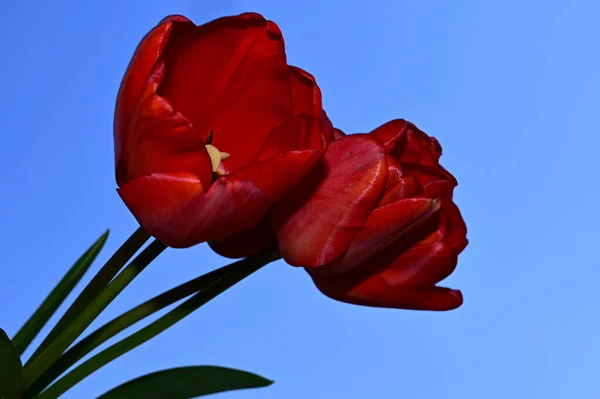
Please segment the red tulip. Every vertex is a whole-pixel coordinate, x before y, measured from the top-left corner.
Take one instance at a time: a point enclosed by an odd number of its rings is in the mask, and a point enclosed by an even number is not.
[[[117,184],[120,196],[143,228],[152,235],[171,247],[187,247],[203,241],[217,240],[259,225],[273,202],[282,197],[315,166],[333,135],[332,128],[321,106],[321,93],[312,75],[287,64],[282,35],[277,25],[258,14],[248,13],[237,16],[221,18],[199,27],[183,16],[168,16],[142,40],[133,57],[122,82],[116,105],[114,130]]]
[[[456,179],[439,164],[441,148],[438,142],[404,120],[394,120],[367,134],[345,135],[339,130],[335,131],[336,141],[331,144],[321,162],[309,175],[272,209],[271,219],[282,256],[291,265],[305,267],[316,285],[325,295],[341,301],[368,306],[428,310],[451,310],[463,304],[461,292],[435,285],[452,273],[457,263],[457,255],[467,246],[466,227],[458,209],[452,200],[453,189],[457,184]]]

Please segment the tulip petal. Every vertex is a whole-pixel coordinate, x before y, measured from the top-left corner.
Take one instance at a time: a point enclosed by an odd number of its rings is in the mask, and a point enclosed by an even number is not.
[[[381,199],[378,204],[378,207],[383,207],[397,202],[404,199],[418,197],[424,197],[423,188],[416,180],[410,176],[405,176],[403,172],[401,164],[394,158],[389,156],[387,157],[388,169],[388,177],[383,197]]]
[[[218,240],[210,241],[209,244],[213,251],[222,256],[234,259],[256,255],[269,249],[276,248],[277,243],[270,226],[269,222],[264,222],[254,228],[230,235],[224,238]]]
[[[386,186],[386,190],[378,206],[382,207],[408,198],[421,197],[429,198],[423,195],[423,189],[414,178],[407,176],[405,177],[400,177],[392,186]]]
[[[417,128],[413,124],[409,124],[396,146],[392,151],[400,155],[400,161],[403,163],[412,163],[431,166],[439,166],[439,159],[442,153],[442,149],[437,139],[429,136]]]
[[[423,188],[424,195],[430,198],[443,197],[449,197],[451,198],[453,190],[457,185],[456,179],[440,165],[434,166],[425,166],[417,164],[403,163],[403,175],[413,177]]]
[[[406,289],[399,289],[388,285],[381,281],[371,280],[346,291],[336,289],[336,283],[333,279],[338,277],[313,276],[313,280],[320,291],[327,296],[333,299],[351,304],[375,307],[416,310],[445,311],[455,309],[461,306],[463,302],[462,293],[458,290],[435,286],[426,288]]]
[[[375,266],[379,262],[384,263],[386,257],[393,257],[393,260],[385,265],[379,272],[370,277],[370,279],[381,279],[391,286],[401,289],[413,287],[421,287],[433,286],[447,277],[455,270],[457,263],[457,254],[453,251],[452,247],[443,241],[439,241],[434,243],[422,245],[417,245],[402,253],[396,257],[394,253],[394,248],[388,248],[389,254],[384,254],[378,259],[373,259],[371,263]]]
[[[205,194],[197,177],[188,173],[171,173],[169,174],[155,174],[138,178],[129,182],[118,190],[120,196],[142,227],[150,234],[168,246],[179,248],[188,247],[207,240],[219,238],[240,229],[248,228],[246,218],[254,212],[253,205],[262,198],[260,191],[248,183],[233,179],[218,179]],[[239,211],[245,208],[248,214]]]
[[[466,225],[458,207],[450,200],[444,200],[442,207],[442,211],[446,225],[445,226],[445,230],[444,241],[448,243],[453,248],[457,255],[461,253],[467,245],[468,241],[466,237],[467,231]]]
[[[387,152],[392,151],[395,147],[397,143],[406,132],[410,128],[408,124],[405,120],[401,119],[397,119],[388,122],[380,126],[371,132],[370,134],[378,138],[383,144]]]
[[[440,240],[431,242],[430,237],[440,237],[437,231],[415,245],[413,241],[398,240],[379,254],[360,266],[347,272],[327,274],[318,274],[313,271],[309,271],[315,283],[322,292],[333,298],[346,302],[371,306],[429,310],[448,310],[460,306],[462,298],[455,295],[458,291],[442,289],[435,285],[452,273],[457,265],[457,252],[447,243]]]
[[[319,116],[322,110],[321,90],[316,83],[314,76],[300,68],[293,66],[289,66],[290,74],[290,78],[294,108],[294,114],[306,114],[314,117]]]
[[[457,185],[456,179],[439,164],[442,149],[438,141],[420,130],[413,124],[402,119],[398,119],[386,123],[369,133],[383,142],[388,153],[401,165],[402,176],[414,178],[423,188],[424,195],[429,198],[451,196],[453,190]]]
[[[142,227],[150,234],[169,246],[179,248],[188,247],[204,241],[213,241],[251,228],[259,224],[274,201],[282,196],[304,177],[319,159],[320,154],[314,150],[284,154],[271,160],[253,165],[233,175],[219,178],[212,185],[206,193],[199,179],[192,174],[184,172],[144,176],[130,181],[118,190],[120,196]]]
[[[270,206],[274,201],[278,200],[285,195],[297,185],[315,166],[322,156],[323,151],[313,150],[306,150],[302,151],[291,151],[262,162],[254,163],[247,167],[232,175],[239,179],[250,182],[259,189]]]
[[[357,233],[348,250],[343,257],[332,263],[321,268],[314,268],[314,273],[337,273],[350,270],[368,261],[393,243],[410,234],[421,226],[435,214],[440,208],[441,201],[423,198],[413,198],[402,200],[384,207],[375,209],[366,220],[364,228]]]
[[[328,117],[327,113],[322,109],[321,116],[321,133],[323,141],[326,145],[330,143],[336,139],[334,135],[334,128],[332,123]]]
[[[178,15],[173,15],[165,18],[152,30],[144,37],[134,53],[121,84],[117,98],[115,113],[114,127],[115,161],[120,160],[121,152],[126,143],[129,124],[139,98],[146,83],[158,59],[169,40],[174,40],[196,27],[188,18]]]
[[[276,24],[255,13],[247,13],[238,16],[221,18],[198,27],[181,40],[165,54],[167,72],[160,92],[191,122],[202,141],[213,131],[213,146],[232,155],[224,167],[229,174],[247,165],[254,159],[264,140],[271,131],[292,115],[292,101],[288,67],[281,33]]]
[[[439,166],[439,159],[442,153],[442,149],[437,139],[429,136],[418,128],[413,124],[402,119],[397,119],[388,122],[373,130],[370,134],[381,140],[385,147],[387,152],[398,158],[401,163],[412,163],[424,166]]]
[[[255,162],[261,162],[290,151],[309,149],[310,147],[309,142],[314,120],[310,115],[304,114],[300,114],[289,119],[273,130],[265,140],[257,156]],[[323,146],[319,144],[315,149],[319,149]]]
[[[165,72],[165,66],[163,62],[158,62],[140,97],[130,129],[129,140],[117,165],[117,183],[121,186],[129,180],[148,175],[184,171],[196,175],[200,180],[203,187],[209,187],[212,181],[212,172],[211,161],[203,142],[198,138],[196,133],[188,121],[170,105],[168,101],[156,93]]]
[[[305,114],[313,116],[313,125],[311,129],[307,148],[311,148],[316,149],[321,148],[333,140],[333,127],[322,107],[322,96],[321,91],[315,79],[312,75],[298,67],[290,66],[290,78],[292,91],[293,105],[293,111],[294,115]]]
[[[333,134],[334,136],[334,140],[337,140],[342,138],[346,136],[346,135],[342,130],[335,128],[334,127]]]
[[[298,185],[283,199],[276,204],[271,213],[271,219],[282,255],[288,264],[296,266],[315,267],[329,263],[342,255],[348,248],[356,233],[364,227],[365,222],[383,191],[387,175],[387,166],[383,147],[379,141],[367,135],[353,135],[333,142],[328,148],[321,163]]]

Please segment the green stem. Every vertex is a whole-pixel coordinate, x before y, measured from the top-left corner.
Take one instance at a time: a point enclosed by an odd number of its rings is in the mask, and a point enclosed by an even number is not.
[[[63,331],[92,301],[108,284],[129,260],[146,242],[151,237],[140,226],[111,257],[83,290],[73,303],[44,340],[39,347],[29,359],[25,365],[26,367],[36,360],[39,356]]]
[[[35,360],[25,367],[23,372],[24,384],[25,390],[34,383],[63,353],[81,334],[114,299],[136,276],[167,247],[160,242],[155,240],[147,247],[121,272],[98,294],[86,308],[82,310],[72,323],[65,329],[59,335]]]
[[[27,348],[70,293],[88,270],[106,242],[109,234],[108,229],[75,263],[52,290],[32,315],[15,335],[12,340],[13,345],[21,356]]]
[[[116,343],[92,357],[68,373],[39,395],[37,399],[52,399],[57,398],[86,377],[118,357],[144,343],[167,329],[190,314],[201,306],[272,261],[279,259],[281,255],[276,251],[270,251],[233,263],[229,272],[212,283],[175,308],[152,323],[126,338]]]
[[[103,343],[132,325],[178,301],[187,297],[222,277],[227,273],[233,266],[224,266],[171,289],[145,302],[119,316],[90,334],[64,353],[25,393],[29,396],[34,396],[40,392],[79,360]]]

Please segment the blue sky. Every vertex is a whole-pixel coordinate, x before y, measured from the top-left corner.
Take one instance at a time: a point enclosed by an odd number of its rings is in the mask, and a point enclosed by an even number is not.
[[[409,398],[413,399],[598,398],[600,393],[596,380],[600,350],[600,307],[596,281],[600,275],[598,256],[598,176],[600,65],[598,49],[600,3],[593,1],[456,1],[352,0],[154,1],[9,1],[0,5],[1,80],[0,115],[2,122],[0,165],[2,224],[0,231],[0,326],[12,336],[81,252],[109,226],[113,232],[100,260],[105,260],[136,227],[135,221],[116,194],[113,171],[112,122],[115,94],[126,66],[139,39],[165,15],[179,12],[200,23],[225,15],[254,10],[277,22],[283,30],[290,62],[313,72],[322,88],[325,108],[336,125],[348,132],[369,130],[390,119],[404,117],[439,139],[445,151],[441,161],[461,182],[455,196],[468,225],[470,242],[447,285],[463,290],[465,305],[456,311],[442,313],[373,309],[337,303],[321,295],[303,272],[277,261],[163,334],[107,366],[67,393],[64,398],[91,398],[135,376],[170,367],[199,364],[221,365],[254,371],[277,381],[267,389],[220,394],[218,398]],[[95,327],[155,294],[227,262],[202,245],[186,250],[168,250],[108,308]]]

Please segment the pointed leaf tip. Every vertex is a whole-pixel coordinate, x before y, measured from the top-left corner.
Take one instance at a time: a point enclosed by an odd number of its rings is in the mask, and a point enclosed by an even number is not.
[[[13,338],[13,343],[18,353],[23,354],[26,349],[44,326],[75,287],[87,271],[94,261],[107,241],[109,234],[108,228],[79,258],[68,271],[45,299],[39,307]]]
[[[192,366],[164,370],[142,376],[125,383],[100,396],[98,399],[161,399],[165,398],[176,399],[188,399],[220,392],[243,389],[265,387],[270,385],[274,382],[249,372],[228,368],[213,366]]]

